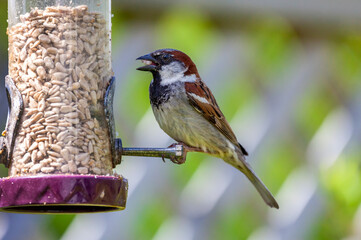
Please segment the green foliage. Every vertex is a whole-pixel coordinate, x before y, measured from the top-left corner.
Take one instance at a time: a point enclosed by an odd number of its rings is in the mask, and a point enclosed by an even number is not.
[[[152,79],[152,75],[149,73],[140,72],[138,71],[128,77],[126,81],[122,85],[124,89],[120,95],[119,93],[117,100],[117,104],[119,104],[124,113],[128,113],[121,117],[126,118],[127,122],[133,125],[135,125],[145,113],[148,109],[150,107],[148,90],[150,82]]]
[[[356,151],[340,158],[332,167],[322,170],[320,175],[321,177],[321,184],[325,191],[325,196],[327,203],[322,213],[317,218],[309,234],[310,239],[342,239],[350,234],[353,218],[354,215],[361,203],[361,171],[359,165],[359,161],[360,151]]]
[[[227,120],[231,121],[231,120],[240,108],[241,109],[247,105],[247,103],[251,102],[255,96],[256,92],[249,78],[245,77],[240,74],[238,78],[233,80],[228,81],[224,81],[224,83],[221,88],[216,89],[214,93],[217,102],[225,116]]]
[[[0,167],[0,177],[6,177],[8,174],[8,170],[9,169],[5,168],[5,166],[1,164]]]
[[[113,9],[111,13],[115,16],[112,19],[112,29],[111,33],[112,39],[112,52],[114,53],[118,51],[119,49],[123,44],[122,44],[126,36],[127,31],[129,31],[129,29],[126,23],[127,21],[124,15],[120,10],[121,9]]]
[[[338,209],[336,205],[329,205],[326,210],[325,210],[319,215],[317,215],[311,228],[305,235],[307,236],[306,239],[315,240],[323,240],[338,239],[342,239],[348,235],[348,229],[351,223],[350,218],[345,216],[342,210]]]
[[[172,180],[175,187],[176,185],[180,191],[188,182],[198,168],[198,166],[202,163],[205,158],[209,157],[208,155],[200,153],[188,153],[187,155],[187,159],[186,163],[182,166],[176,167],[173,169]]]
[[[347,35],[342,38],[334,43],[332,49],[335,53],[331,63],[332,68],[335,73],[336,78],[341,86],[347,90],[347,94],[358,94],[358,90],[361,86],[360,76],[361,76],[361,33],[353,33],[348,35]]]
[[[356,156],[351,156],[347,159],[348,158],[342,158],[337,161],[332,167],[321,172],[322,182],[331,197],[339,207],[342,207],[345,212],[352,215],[353,213],[361,203],[361,172],[359,159],[360,153],[359,151]]]
[[[60,239],[61,237],[64,233],[73,220],[75,216],[74,214],[66,214],[62,215],[51,215],[43,216],[47,218],[45,222],[44,230],[54,237],[54,239]]]
[[[276,191],[271,189],[276,189],[280,188],[287,177],[292,171],[303,163],[304,159],[297,152],[296,147],[293,142],[286,139],[282,136],[280,136],[277,142],[273,141],[267,147],[263,152],[262,150],[262,155],[259,160],[263,166],[258,171],[261,178],[272,192],[276,193]],[[280,141],[283,144],[279,144]]]
[[[260,216],[255,213],[252,207],[247,206],[239,204],[234,206],[225,208],[220,211],[217,211],[217,214],[210,228],[209,239],[215,240],[222,239],[246,239],[253,231],[253,229],[257,228],[263,220],[262,220]]]
[[[169,215],[169,207],[167,203],[166,198],[162,199],[160,195],[159,198],[154,199],[150,199],[146,204],[142,206],[138,206],[139,210],[136,220],[133,224],[132,233],[133,239],[151,239],[154,235],[163,222]]]
[[[307,89],[307,95],[300,101],[298,103],[294,109],[294,119],[296,126],[299,130],[298,132],[301,132],[307,140],[311,139],[326,117],[330,111],[336,107],[336,102],[335,104],[334,98],[331,94],[330,89],[327,89],[323,81],[315,83]]]
[[[204,12],[200,11],[194,8],[186,8],[178,6],[176,8],[168,9],[164,15],[160,18],[158,23],[156,26],[156,48],[172,48],[180,50],[190,55],[194,62],[200,62],[202,54],[209,49],[211,49],[212,44],[217,38],[217,37],[210,22]]]
[[[2,56],[3,57],[8,55],[7,52],[7,39],[8,39],[6,34],[7,30],[7,15],[8,17],[7,8],[7,1],[3,1],[5,0],[1,1],[0,2],[0,43],[0,56]]]
[[[287,68],[287,64],[291,57],[296,43],[295,39],[295,35],[291,27],[287,21],[279,16],[272,16],[267,18],[255,20],[248,26],[252,54],[250,55],[254,65],[252,67],[256,74],[264,80],[276,80],[272,78]],[[274,84],[274,81],[267,83],[270,84]]]

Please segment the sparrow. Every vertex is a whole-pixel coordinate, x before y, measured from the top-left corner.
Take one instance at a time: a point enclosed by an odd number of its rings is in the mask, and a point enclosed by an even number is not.
[[[278,204],[275,199],[267,188],[254,172],[245,158],[248,154],[244,147],[238,142],[236,137],[225,117],[221,111],[211,91],[202,80],[199,74],[196,66],[189,56],[179,50],[171,49],[161,49],[137,58],[143,62],[144,66],[138,67],[137,70],[152,72],[153,78],[149,87],[149,94],[151,106],[155,117],[161,129],[172,138],[181,144],[189,151],[194,151],[203,152],[221,159],[241,171],[250,181],[255,187],[263,199],[270,207],[279,208]]]

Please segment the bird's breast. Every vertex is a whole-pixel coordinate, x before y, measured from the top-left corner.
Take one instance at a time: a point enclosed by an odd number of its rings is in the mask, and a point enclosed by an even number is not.
[[[169,96],[168,100],[158,105],[152,104],[152,108],[156,119],[161,128],[170,136],[178,141],[187,142],[185,139],[191,129],[189,125],[189,122],[193,117],[194,110],[187,104],[186,100],[178,96],[170,95]]]

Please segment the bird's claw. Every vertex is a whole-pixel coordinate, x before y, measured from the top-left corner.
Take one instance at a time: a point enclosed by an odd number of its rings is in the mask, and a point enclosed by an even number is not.
[[[172,156],[170,159],[173,163],[181,165],[179,164],[181,164],[185,163],[186,159],[186,154],[180,157]]]
[[[172,156],[168,157],[171,161],[172,162],[176,164],[181,164],[185,163],[186,159],[186,154],[182,156]],[[161,160],[165,163],[166,162],[165,159],[166,158],[163,153],[161,157],[163,159]],[[169,146],[169,148],[172,147],[174,147],[178,144],[173,144]]]

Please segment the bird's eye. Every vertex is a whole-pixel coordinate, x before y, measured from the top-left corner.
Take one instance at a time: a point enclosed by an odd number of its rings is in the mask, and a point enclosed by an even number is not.
[[[165,54],[161,56],[162,60],[165,62],[169,61],[171,57],[170,56],[169,54]]]

